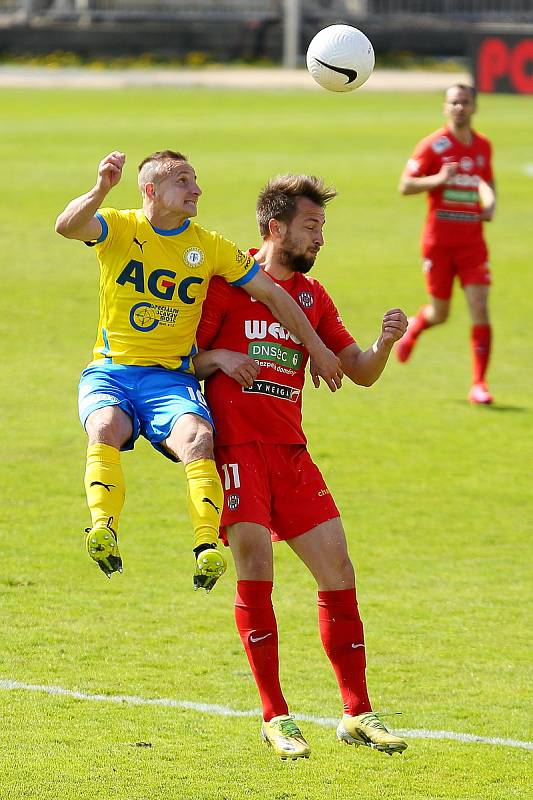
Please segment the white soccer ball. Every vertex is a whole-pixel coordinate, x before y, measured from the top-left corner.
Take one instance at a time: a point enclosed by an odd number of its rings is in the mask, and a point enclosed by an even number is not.
[[[342,24],[337,24],[325,28],[318,32],[310,42],[307,52],[306,61],[308,70],[316,82],[325,89],[336,92],[348,92],[360,87],[370,76],[374,68],[375,60],[373,46],[365,34],[355,27]]]

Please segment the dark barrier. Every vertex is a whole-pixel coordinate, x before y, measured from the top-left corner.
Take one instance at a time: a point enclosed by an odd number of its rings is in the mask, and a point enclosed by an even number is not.
[[[503,34],[491,36],[477,37],[473,42],[473,72],[477,89],[481,92],[492,93],[510,93],[533,94],[533,36],[526,36]]]

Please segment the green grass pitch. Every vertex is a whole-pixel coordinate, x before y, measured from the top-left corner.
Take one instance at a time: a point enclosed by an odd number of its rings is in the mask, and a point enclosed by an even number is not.
[[[97,320],[97,271],[94,253],[53,233],[54,218],[68,200],[91,187],[99,159],[114,148],[127,152],[126,176],[108,200],[119,208],[137,206],[136,165],[149,151],[169,147],[189,153],[204,191],[198,220],[246,246],[257,244],[254,198],[266,178],[290,170],[321,174],[340,191],[328,210],[327,243],[313,273],[330,289],[350,329],[364,348],[376,338],[382,311],[397,304],[412,314],[424,297],[417,250],[424,198],[401,198],[396,191],[399,174],[416,141],[441,123],[441,95],[231,92],[130,89],[122,92],[3,90],[0,108],[3,181],[0,220],[2,295],[2,335],[0,651],[1,800],[193,800],[317,800],[321,798],[494,800],[527,797],[527,748],[414,736],[402,758],[337,745],[332,728],[309,721],[302,724],[314,752],[309,762],[281,763],[259,742],[259,716],[225,716],[184,707],[100,701],[21,688],[8,690],[6,680],[82,693],[217,704],[245,712],[259,705],[233,622],[233,568],[208,598],[192,593],[191,535],[185,509],[183,473],[142,443],[123,459],[129,493],[120,528],[125,573],[108,582],[84,553],[82,530],[88,521],[82,482],[85,442],[75,411],[78,374],[90,357]],[[366,626],[369,684],[375,709],[404,712],[393,727],[528,741],[528,615],[531,595],[527,539],[532,467],[526,458],[532,428],[531,333],[531,221],[533,116],[529,97],[481,97],[476,123],[494,142],[500,208],[488,231],[494,278],[491,307],[496,339],[489,381],[498,403],[492,408],[471,408],[466,401],[470,371],[468,324],[463,295],[457,288],[449,323],[423,336],[411,363],[402,367],[392,360],[380,382],[370,390],[347,385],[335,395],[308,387],[304,403],[310,446],[340,506],[358,574],[358,595]],[[282,681],[293,712],[332,719],[341,713],[337,688],[317,636],[314,582],[286,547],[277,545],[275,602],[280,629]]]

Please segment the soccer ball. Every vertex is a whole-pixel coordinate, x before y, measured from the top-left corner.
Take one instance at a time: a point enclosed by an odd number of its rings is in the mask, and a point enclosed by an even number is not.
[[[310,42],[307,52],[306,61],[308,70],[316,82],[325,89],[336,92],[348,92],[360,87],[369,77],[373,70],[375,62],[374,50],[371,43],[364,33],[354,27],[342,24],[337,24],[325,28],[318,32]]]

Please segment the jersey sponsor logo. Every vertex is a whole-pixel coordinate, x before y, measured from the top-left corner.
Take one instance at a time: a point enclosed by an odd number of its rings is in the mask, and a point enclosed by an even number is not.
[[[474,169],[474,164],[473,159],[468,156],[466,156],[461,158],[459,163],[461,168],[464,172],[470,172]]]
[[[256,393],[271,396],[276,398],[290,401],[296,403],[301,393],[301,390],[293,387],[268,381],[254,381],[254,382],[251,388],[242,387],[242,391],[246,393]]]
[[[422,265],[422,269],[424,273],[428,273],[432,268],[433,264],[432,260],[426,257],[423,261]]]
[[[479,214],[472,212],[466,212],[437,210],[436,217],[439,219],[460,222],[479,222]]]
[[[479,196],[477,191],[448,188],[444,190],[443,195],[444,201],[469,204],[478,204]]]
[[[195,268],[199,266],[204,262],[205,258],[203,251],[197,247],[189,247],[184,251],[183,256],[183,260],[186,265],[190,267]]]
[[[158,269],[151,271],[145,283],[144,263],[131,259],[117,278],[116,283],[123,286],[128,283],[132,284],[136,292],[144,294],[148,292],[159,299],[170,301],[176,296],[184,303],[189,305],[194,303],[196,298],[188,293],[192,285],[204,283],[204,278],[190,276],[185,278],[178,284],[175,280],[176,272],[165,269]]]
[[[481,154],[476,156],[476,164],[478,167],[483,168],[485,165],[485,157]]]
[[[242,250],[238,249],[235,255],[235,260],[238,265],[246,265],[248,269],[254,259],[251,256],[243,252]]]
[[[227,503],[229,511],[230,510],[234,510],[238,507],[240,502],[240,498],[239,495],[235,494],[230,494],[227,499]]]
[[[329,495],[330,493],[329,489],[325,488],[323,489],[322,489],[317,492],[317,496],[320,497]]]
[[[267,334],[276,339],[286,340],[290,339],[297,344],[301,344],[300,340],[292,334],[278,322],[274,322],[269,325],[266,320],[245,320],[245,335],[248,340],[259,339],[265,339]]]
[[[415,175],[419,172],[420,168],[420,164],[418,160],[411,158],[410,158],[407,163],[407,168],[410,174]]]
[[[90,386],[85,389],[85,394],[81,396],[80,395],[79,408],[82,413],[87,408],[101,403],[105,403],[109,405],[119,404],[121,399],[114,395],[105,393],[92,392]]]
[[[300,305],[304,308],[308,308],[312,307],[314,303],[314,299],[313,295],[309,292],[304,291],[299,294],[298,299]]]
[[[479,185],[480,179],[478,175],[469,175],[458,173],[450,178],[446,183],[447,186],[455,186],[465,188],[477,188]]]
[[[445,136],[442,136],[432,143],[431,148],[435,153],[440,154],[444,153],[452,147],[452,143],[449,138]]]
[[[296,369],[300,368],[303,356],[302,352],[277,344],[266,342],[251,342],[248,347],[248,355],[256,360],[262,360],[275,363],[284,366],[289,366]]]
[[[136,304],[131,308],[129,317],[130,323],[135,330],[142,332],[149,332],[155,329],[159,325],[170,326],[174,326],[179,310],[175,308],[169,308],[165,306],[160,306],[146,302],[141,302]]]

